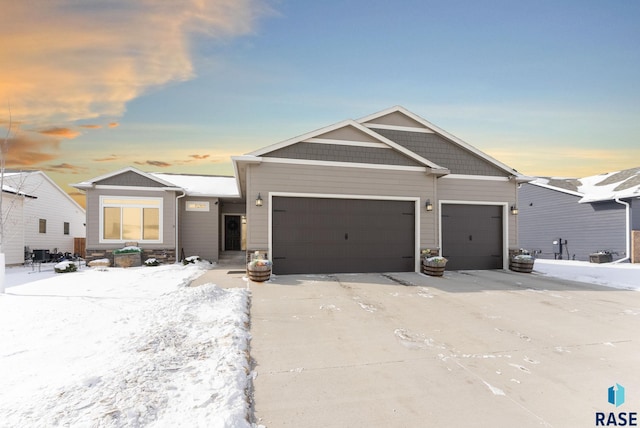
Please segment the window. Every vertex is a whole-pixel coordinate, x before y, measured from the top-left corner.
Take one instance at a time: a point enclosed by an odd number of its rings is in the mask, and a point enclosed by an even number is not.
[[[64,235],[69,235],[70,233],[70,226],[69,222],[64,222],[63,228],[64,232]]]
[[[101,209],[100,242],[127,241],[152,242],[162,242],[162,232],[161,227],[163,202],[162,198],[143,198],[113,197],[101,196],[100,201]]]
[[[208,201],[187,201],[186,204],[186,211],[201,211],[206,212],[210,211],[210,206]]]
[[[39,233],[45,234],[46,232],[46,219],[39,219]]]

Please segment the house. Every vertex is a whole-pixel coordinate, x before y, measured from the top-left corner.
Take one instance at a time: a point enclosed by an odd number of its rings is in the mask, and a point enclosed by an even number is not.
[[[6,259],[6,264],[20,264],[32,253],[44,254],[65,253],[78,253],[83,252],[83,243],[85,235],[85,210],[57,185],[43,171],[5,171],[4,176],[4,184],[15,191],[12,204],[8,205],[3,204],[3,212],[11,218],[5,229],[7,244],[14,248],[10,258],[7,252]]]
[[[24,263],[24,257],[25,253],[24,246],[24,226],[23,222],[24,212],[24,203],[25,199],[35,199],[35,196],[29,195],[11,186],[3,185],[0,197],[2,198],[1,218],[2,224],[2,233],[0,236],[0,245],[2,245],[2,252],[5,256],[5,265],[12,265]]]
[[[87,258],[104,256],[129,241],[136,241],[148,254],[159,253],[168,261],[196,254],[215,262],[223,251],[246,250],[248,254],[258,251],[267,255],[274,263],[275,274],[359,272],[420,271],[420,251],[427,249],[448,257],[450,269],[507,269],[510,251],[518,250],[516,211],[518,185],[530,179],[404,108],[397,106],[358,120],[346,120],[232,159],[236,177],[209,177],[147,173],[130,167],[74,185],[87,193]]]
[[[171,262],[195,255],[211,261],[217,261],[221,251],[239,251],[245,248],[243,242],[246,224],[245,207],[238,192],[235,178],[231,177],[153,173],[148,173],[129,167],[73,185],[77,188],[86,192],[87,228],[86,256],[88,261],[99,258],[112,258],[112,251],[133,242],[143,249],[143,258],[153,257],[161,261]]]
[[[581,178],[540,178],[522,185],[519,190],[519,240],[522,247],[536,253],[541,258],[557,258],[588,261],[591,254],[599,252],[612,252],[614,260],[629,258],[631,253],[631,236],[633,230],[640,230],[640,167]]]

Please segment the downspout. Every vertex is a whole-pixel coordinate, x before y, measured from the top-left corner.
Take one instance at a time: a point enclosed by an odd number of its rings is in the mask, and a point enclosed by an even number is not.
[[[625,224],[626,248],[626,257],[612,262],[617,263],[623,262],[629,260],[630,256],[630,203],[622,201],[619,198],[615,198],[614,201],[620,204],[625,205],[626,209],[625,210],[626,219]]]
[[[186,194],[185,190],[181,190],[182,194],[176,197],[175,216],[175,254],[176,262],[178,262],[179,252],[179,199],[180,199],[186,196]]]

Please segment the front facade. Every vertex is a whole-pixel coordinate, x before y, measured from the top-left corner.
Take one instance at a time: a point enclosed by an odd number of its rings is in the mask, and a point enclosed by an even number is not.
[[[509,252],[518,248],[516,216],[510,210],[517,205],[517,185],[527,178],[401,107],[395,107],[356,121],[345,121],[257,151],[247,155],[233,158],[242,193],[247,199],[247,246],[249,251],[257,250],[267,253],[274,263],[275,274],[305,273],[419,271],[420,251],[428,249],[447,257],[449,269],[502,269],[507,267]]]
[[[164,262],[172,262],[196,255],[210,261],[217,261],[220,250],[241,250],[244,212],[233,177],[203,176],[147,173],[130,167],[73,185],[86,192],[87,216],[87,243],[86,256],[87,260],[106,258],[113,259],[113,251],[128,245],[141,246],[145,258],[152,257]],[[232,227],[230,220],[234,218],[239,226],[237,236],[229,237],[234,233],[228,233],[227,242],[220,242],[220,219],[228,218],[226,227]]]
[[[87,245],[89,257],[100,257],[129,241],[138,242],[144,250],[168,253],[167,261],[197,254],[214,262],[223,251],[260,251],[273,261],[275,274],[364,272],[420,271],[420,253],[426,249],[449,258],[448,269],[507,269],[509,253],[518,249],[516,216],[512,214],[517,204],[517,186],[528,178],[403,108],[394,107],[358,120],[347,120],[232,159],[236,174],[233,180],[234,191],[219,192],[220,183],[210,182],[207,190],[201,190],[199,198],[189,187],[189,178],[146,173],[131,168],[75,185],[87,192]],[[132,235],[125,227],[126,198],[133,200],[137,225]],[[150,234],[146,237],[145,207],[149,210]],[[189,211],[186,204],[196,202]]]

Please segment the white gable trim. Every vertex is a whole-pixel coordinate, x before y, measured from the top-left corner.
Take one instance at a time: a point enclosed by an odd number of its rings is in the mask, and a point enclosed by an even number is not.
[[[360,168],[384,170],[392,170],[427,172],[427,167],[417,166],[391,165],[383,164],[358,163],[352,162],[325,161],[301,159],[282,158],[266,157],[262,157],[260,161],[267,163],[295,164],[302,165],[324,166],[346,168]]]
[[[119,175],[128,172],[133,172],[146,178],[163,185],[169,187],[176,187],[174,184],[153,176],[150,174],[133,167],[127,167],[122,169],[91,179],[91,181],[74,184],[73,187],[80,188],[89,188],[93,187],[93,184],[99,181]]]
[[[510,181],[510,177],[496,176],[475,175],[455,174],[450,174],[445,176],[441,177],[441,179],[452,179],[473,180],[496,181],[506,181],[506,182]]]
[[[311,132],[264,148],[248,154],[255,156],[261,156],[270,152],[304,141],[335,130],[349,126],[353,127],[403,154],[432,169],[445,171],[448,173],[447,169],[436,164],[424,158],[396,143],[371,130],[360,123],[353,120],[346,120],[336,124],[317,130]]]
[[[405,126],[390,125],[371,123],[364,123],[364,126],[374,129],[379,129],[394,130],[410,132],[425,133],[435,133],[431,130],[426,128],[411,127]]]
[[[367,147],[380,148],[391,149],[391,147],[381,142],[365,142],[355,141],[339,140],[331,139],[315,138],[311,138],[304,141],[302,141],[306,143],[325,144],[337,145],[348,146]]]

